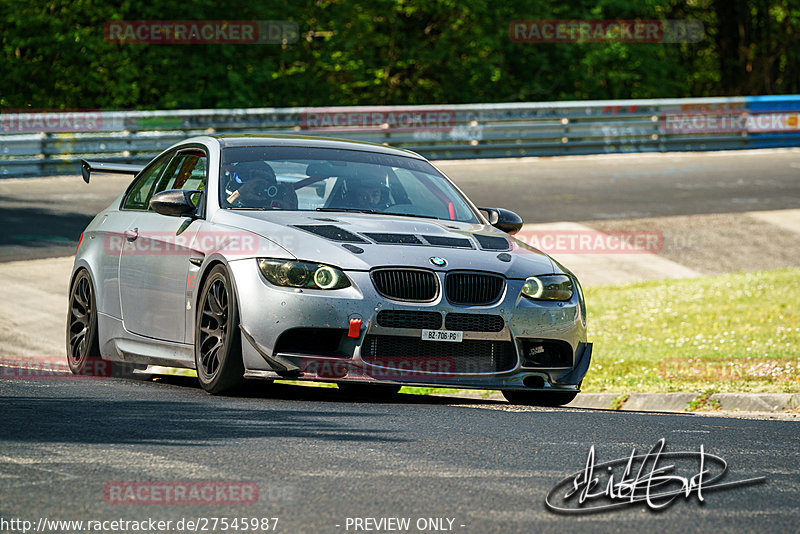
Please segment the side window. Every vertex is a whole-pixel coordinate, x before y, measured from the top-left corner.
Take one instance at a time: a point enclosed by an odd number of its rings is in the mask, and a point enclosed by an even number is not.
[[[174,189],[203,191],[205,185],[207,162],[207,157],[205,153],[199,150],[190,150],[186,151],[182,151],[173,157],[155,188],[155,192]],[[197,193],[193,199],[196,206],[199,203],[202,193]]]
[[[123,209],[132,210],[146,210],[149,206],[149,201],[156,183],[173,154],[166,154],[159,159],[149,168],[144,171],[137,179],[124,201],[123,205]]]

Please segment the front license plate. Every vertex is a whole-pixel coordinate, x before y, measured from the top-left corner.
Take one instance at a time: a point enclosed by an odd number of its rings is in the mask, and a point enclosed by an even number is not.
[[[428,330],[422,329],[421,340],[423,340],[453,342],[462,342],[463,338],[463,331],[434,330]]]

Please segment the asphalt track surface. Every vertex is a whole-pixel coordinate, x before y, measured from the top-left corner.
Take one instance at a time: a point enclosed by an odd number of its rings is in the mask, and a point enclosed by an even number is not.
[[[118,379],[82,380],[52,378],[45,380],[1,380],[3,415],[0,421],[0,514],[3,518],[81,520],[143,519],[172,520],[203,517],[279,517],[278,532],[347,533],[347,518],[410,517],[413,526],[418,518],[452,518],[452,532],[498,533],[517,532],[796,532],[800,521],[800,427],[797,423],[669,414],[560,409],[518,408],[495,402],[396,396],[392,402],[355,402],[344,400],[338,390],[257,383],[239,397],[210,397],[190,383],[157,383]],[[766,476],[764,482],[704,493],[702,504],[694,494],[655,514],[642,503],[616,510],[580,516],[557,515],[545,509],[545,495],[562,480],[584,469],[590,446],[595,444],[597,464],[646,451],[663,437],[667,450],[712,453],[728,462],[727,482]],[[121,505],[107,501],[104,492],[108,482],[250,481],[258,486],[258,502],[249,506]],[[698,466],[669,460],[658,466],[677,464],[671,475],[690,477],[698,472]]]
[[[800,207],[800,149],[673,154],[631,154],[594,157],[507,159],[442,162],[437,163],[478,205],[505,208],[518,212],[527,223],[607,221],[693,215],[726,214],[796,208]],[[87,186],[78,176],[38,179],[0,179],[0,261],[7,261],[72,255],[81,232],[96,213],[105,207],[124,190],[131,178],[97,174]]]

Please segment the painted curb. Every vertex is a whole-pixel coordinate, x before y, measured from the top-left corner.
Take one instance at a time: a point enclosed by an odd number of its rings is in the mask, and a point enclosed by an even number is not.
[[[710,399],[719,401],[722,410],[727,411],[773,412],[778,412],[791,410],[800,408],[800,394],[796,393],[773,394],[771,393],[751,393],[747,394],[739,393],[718,393],[711,396]]]
[[[688,404],[699,396],[699,393],[691,393],[678,392],[676,393],[632,393],[621,409],[632,411],[651,411],[674,412],[685,412]]]
[[[700,410],[705,413],[711,413],[715,411],[730,412],[751,412],[774,413],[800,409],[800,393],[718,393],[711,395],[708,399],[719,403],[717,408]],[[673,392],[671,393],[633,393],[619,409],[621,411],[638,411],[684,413],[693,413],[687,410],[690,402],[703,395],[699,392]],[[582,393],[564,407],[571,408],[600,409],[611,410],[612,403],[623,394],[617,393]],[[477,399],[506,402],[500,393],[493,393],[487,396],[471,391],[463,391],[458,393],[434,394],[434,396]]]

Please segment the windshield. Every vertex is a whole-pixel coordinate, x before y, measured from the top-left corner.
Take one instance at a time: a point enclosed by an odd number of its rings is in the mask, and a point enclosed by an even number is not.
[[[432,218],[475,223],[478,219],[468,203],[446,178],[427,162],[420,159],[362,151],[321,148],[291,147],[230,147],[222,149],[220,201],[222,208],[236,209],[365,212]]]

